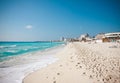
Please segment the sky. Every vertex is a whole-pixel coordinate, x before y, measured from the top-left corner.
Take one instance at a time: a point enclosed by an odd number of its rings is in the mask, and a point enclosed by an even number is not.
[[[94,36],[99,33],[118,32],[120,32],[120,0],[0,0],[0,41],[40,41],[45,40],[43,41],[50,40],[56,40],[60,39],[60,37],[72,38],[73,37],[78,37],[82,34],[87,33],[92,36]]]

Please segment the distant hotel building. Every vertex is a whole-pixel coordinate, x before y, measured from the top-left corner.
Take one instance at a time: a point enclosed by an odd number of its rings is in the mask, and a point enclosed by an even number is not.
[[[104,33],[106,34],[102,33],[99,34],[95,37],[96,41],[97,42],[117,42],[115,41],[120,40],[120,32],[116,32],[112,33]]]
[[[64,39],[66,38],[62,37],[61,36],[60,41],[64,41]]]
[[[98,43],[103,42],[114,42],[119,41],[120,43],[120,32],[116,32],[112,33],[100,33],[95,36],[95,38],[92,38],[88,35],[90,34],[83,34],[78,38],[66,38],[62,37],[61,36],[60,41],[69,42],[79,42],[77,41],[84,42],[100,42]]]
[[[85,33],[87,34],[83,34],[79,37],[79,41],[84,41],[85,42],[92,41],[92,40],[89,35],[90,34]]]
[[[105,37],[105,33],[100,33],[96,35],[95,38],[95,42],[103,42],[103,38]]]
[[[103,42],[114,42],[118,40],[120,40],[120,32],[116,32],[112,33],[106,33],[103,38]]]

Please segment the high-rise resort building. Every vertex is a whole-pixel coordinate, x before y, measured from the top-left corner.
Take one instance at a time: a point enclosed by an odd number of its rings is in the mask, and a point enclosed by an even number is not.
[[[64,41],[64,37],[62,37],[61,36],[60,41]]]

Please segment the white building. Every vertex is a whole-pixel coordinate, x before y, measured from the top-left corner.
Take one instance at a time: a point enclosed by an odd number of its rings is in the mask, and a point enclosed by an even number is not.
[[[112,33],[106,33],[103,39],[103,42],[114,42],[118,40],[120,40],[120,32],[116,32]]]
[[[105,33],[100,33],[96,35],[95,38],[95,42],[101,43],[102,41],[103,43],[103,38],[105,37]]]
[[[84,42],[88,41],[92,41],[92,40],[89,36],[89,34],[83,34],[79,37],[79,41],[84,41]]]
[[[106,32],[105,37],[111,38],[109,37],[113,38],[116,37],[120,37],[120,32],[116,32],[112,33],[107,33]]]
[[[66,38],[62,37],[61,36],[60,41],[64,41],[64,39]]]

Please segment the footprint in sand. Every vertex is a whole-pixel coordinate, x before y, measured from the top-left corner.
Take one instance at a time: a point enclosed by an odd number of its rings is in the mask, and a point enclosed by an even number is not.
[[[92,79],[94,77],[91,75],[88,77]]]
[[[62,65],[59,66],[62,67]]]
[[[81,68],[82,68],[82,66],[78,66]]]
[[[86,73],[87,72],[83,72],[84,76]]]
[[[56,81],[53,81],[53,83],[56,83]]]
[[[57,73],[57,75],[60,75],[60,73]],[[53,81],[53,83],[56,83],[56,81]],[[52,78],[55,80],[55,77]]]
[[[57,73],[57,75],[60,75],[60,73]]]

